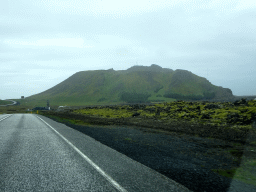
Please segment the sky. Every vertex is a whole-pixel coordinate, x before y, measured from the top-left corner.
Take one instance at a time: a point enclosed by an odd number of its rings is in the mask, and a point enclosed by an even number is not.
[[[124,70],[135,65],[149,66],[152,64],[156,64],[164,68],[188,70],[197,75],[208,79],[212,84],[231,89],[234,95],[256,95],[256,0],[250,0],[120,0],[21,0],[17,1],[11,0],[0,1],[0,99],[16,99],[22,96],[27,97],[44,91],[56,85],[77,72],[81,71],[106,69]]]

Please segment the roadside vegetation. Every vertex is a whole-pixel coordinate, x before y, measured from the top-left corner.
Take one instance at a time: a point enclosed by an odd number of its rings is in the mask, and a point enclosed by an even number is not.
[[[151,128],[158,130],[165,130],[171,132],[178,132],[201,137],[216,138],[244,142],[250,132],[251,143],[255,142],[256,139],[252,137],[254,133],[256,137],[256,128],[254,128],[253,124],[256,120],[256,101],[243,99],[233,102],[190,102],[182,101],[166,102],[158,104],[130,104],[125,105],[84,107],[79,109],[69,109],[56,112],[56,111],[43,112],[44,115],[49,115],[61,118],[79,121],[79,124],[86,123],[84,124],[119,125],[134,125]]]
[[[27,109],[29,108],[26,106],[22,106],[12,105],[10,106],[1,106],[0,109],[0,114],[6,114],[21,113],[28,113]]]
[[[252,122],[256,117],[256,101],[248,101],[242,100],[235,103],[227,102],[222,103],[220,102],[215,103],[203,102],[189,102],[181,101],[166,103],[151,105],[130,105],[107,107],[89,107],[81,109],[75,110],[74,109],[73,113],[90,115],[99,116],[107,118],[123,118],[128,117],[139,116],[143,118],[156,118],[160,120],[174,119],[181,120],[179,119],[186,120],[192,122],[196,122],[204,124],[219,125],[230,125],[234,127],[238,126],[241,127],[250,127]]]

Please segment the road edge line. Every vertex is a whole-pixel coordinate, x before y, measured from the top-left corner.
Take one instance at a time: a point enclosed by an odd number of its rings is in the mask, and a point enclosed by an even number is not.
[[[97,165],[76,147],[69,141],[57,131],[50,125],[41,118],[40,117],[36,115],[37,119],[38,118],[43,122],[49,127],[65,141],[77,152],[93,167],[106,179],[119,191],[122,192],[126,192],[128,191],[121,186],[111,177],[106,173]]]
[[[2,119],[0,119],[0,122],[12,116],[14,114],[10,114],[10,115]]]

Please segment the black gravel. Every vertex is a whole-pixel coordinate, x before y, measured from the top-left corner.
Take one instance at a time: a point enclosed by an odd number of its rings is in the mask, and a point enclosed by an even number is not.
[[[174,134],[155,133],[144,128],[119,126],[88,126],[74,125],[69,123],[65,123],[66,125],[75,129],[118,151],[123,154],[153,169],[188,188],[193,191],[205,191],[210,192],[219,191],[229,191],[230,186],[232,179],[218,175],[210,169],[230,169],[234,167],[238,167],[240,162],[234,163],[230,157],[220,154],[221,150],[218,146],[226,146],[226,143],[219,140],[198,138],[191,136],[182,136]],[[255,186],[239,183],[239,187],[243,189],[243,191],[255,191]]]

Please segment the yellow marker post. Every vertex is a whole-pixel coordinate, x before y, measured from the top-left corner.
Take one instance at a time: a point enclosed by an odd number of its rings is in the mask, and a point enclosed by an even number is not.
[[[37,113],[38,115],[38,111],[37,109]]]

